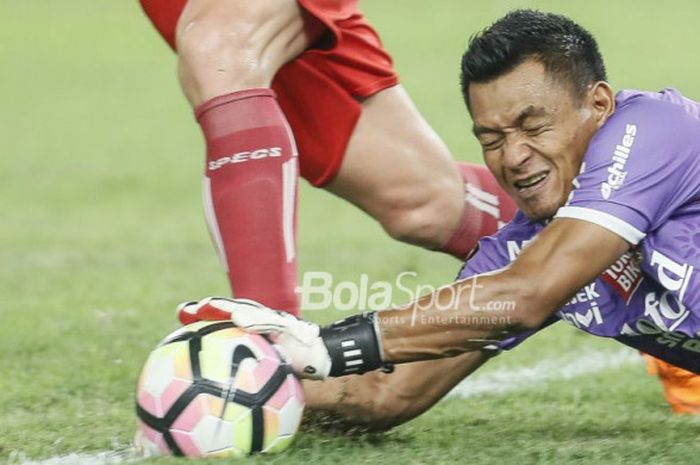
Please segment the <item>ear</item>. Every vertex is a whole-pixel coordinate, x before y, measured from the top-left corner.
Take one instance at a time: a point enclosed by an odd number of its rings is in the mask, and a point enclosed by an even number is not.
[[[609,84],[604,81],[597,81],[592,87],[589,94],[590,102],[597,128],[601,127],[615,110],[615,100],[613,91]]]

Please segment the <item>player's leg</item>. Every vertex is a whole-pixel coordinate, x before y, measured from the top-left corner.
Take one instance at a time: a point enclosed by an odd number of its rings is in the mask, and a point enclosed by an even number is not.
[[[252,2],[241,0],[188,0],[178,20],[176,31],[176,48],[178,55],[178,69],[183,91],[193,107],[219,96],[233,92],[255,88],[269,88],[274,76],[281,67],[308,48],[312,39],[309,32],[313,19],[304,12],[296,0],[259,0]]]
[[[440,250],[464,258],[480,237],[494,233],[502,223],[510,220],[515,210],[513,202],[501,189],[485,167],[463,163],[456,166],[447,147],[423,118],[402,86],[394,86],[381,91],[365,100],[362,105],[362,111],[347,148],[340,170],[325,188],[352,202],[378,220],[393,238],[434,250]]]
[[[374,372],[360,375],[329,379],[321,382],[305,381],[304,386],[308,419],[312,426],[328,427],[328,422],[341,429],[356,429],[374,431],[384,431],[412,419],[426,411],[441,399],[457,384],[487,361],[493,354],[488,352],[470,352],[452,358],[398,365],[393,373]]]
[[[184,92],[193,107],[207,143],[207,163],[203,189],[206,215],[212,237],[228,273],[234,295],[257,300],[273,308],[297,312],[296,283],[296,230],[297,151],[292,133],[270,85],[279,68],[303,52],[309,45],[318,26],[300,7],[296,0],[189,0],[180,16],[176,31],[179,77]]]

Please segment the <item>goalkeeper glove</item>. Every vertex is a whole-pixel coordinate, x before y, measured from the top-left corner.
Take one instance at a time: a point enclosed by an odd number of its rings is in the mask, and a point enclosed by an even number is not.
[[[300,378],[323,379],[329,376],[341,376],[351,374],[359,374],[381,368],[390,370],[391,366],[382,361],[381,342],[376,326],[376,312],[355,315],[327,326],[322,326],[297,318],[289,313],[272,310],[257,302],[246,299],[231,299],[220,297],[210,297],[197,302],[187,302],[178,306],[178,317],[181,323],[188,324],[203,320],[229,320],[245,331],[266,335],[280,351]]]

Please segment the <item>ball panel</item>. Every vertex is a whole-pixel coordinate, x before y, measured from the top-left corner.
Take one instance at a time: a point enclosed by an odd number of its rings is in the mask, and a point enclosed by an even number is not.
[[[202,339],[202,349],[199,353],[200,372],[202,377],[224,384],[228,384],[231,371],[230,363],[222,363],[222,359],[230,362],[233,351],[230,340],[221,340],[214,337],[216,333]]]
[[[289,388],[294,389],[290,382],[286,379],[279,388],[269,400],[265,405],[278,410],[282,408],[286,404],[289,399],[293,397],[293,390],[291,393]]]
[[[158,348],[151,353],[142,372],[142,377],[141,388],[149,391],[155,396],[160,396],[165,390],[175,376],[175,367],[176,363],[188,364],[189,358],[189,351],[187,342],[179,342],[167,346],[163,346]]]
[[[140,406],[146,411],[152,415],[159,417],[162,417],[165,413],[161,412],[159,400],[149,392],[144,389],[139,391],[137,395],[137,401]]]
[[[233,328],[229,328],[208,335],[202,339],[202,347],[199,355],[199,359],[201,370],[201,376],[214,381],[224,384],[229,384],[232,370],[232,366],[234,355],[240,357],[251,353],[252,351],[246,343],[247,338],[240,335],[240,330]],[[255,360],[252,358],[243,358],[241,362],[248,360]],[[241,355],[240,351],[246,349],[245,354]]]
[[[198,394],[180,414],[172,425],[172,429],[188,432],[192,431],[203,417],[207,415],[209,411],[207,403],[208,394]]]
[[[216,416],[208,415],[201,419],[191,433],[191,438],[201,452],[206,455],[218,451],[229,450],[232,445],[234,434],[234,426],[229,422],[223,420]]]
[[[253,393],[257,391],[257,384],[251,369],[246,371],[245,367],[240,367],[237,373],[232,387],[236,390]]]
[[[253,369],[253,378],[255,381],[256,390],[248,392],[258,392],[270,379],[280,367],[280,361],[278,360],[267,358],[262,358]]]
[[[227,403],[225,412],[223,418],[227,421],[234,422],[241,417],[246,415],[250,415],[250,408],[231,402]]]
[[[187,381],[182,379],[174,378],[165,390],[160,397],[159,416],[164,416],[178,399],[191,385],[191,381]]]
[[[254,334],[250,333],[247,336],[252,347],[256,348],[258,352],[258,358],[268,358],[274,360],[279,360],[280,356],[276,350],[272,346],[264,337],[258,334]]]
[[[190,457],[201,457],[205,454],[198,448],[190,433],[182,431],[176,430],[172,430],[171,434],[174,440],[184,455]]]
[[[298,429],[302,416],[304,405],[295,398],[291,398],[284,406],[283,408],[279,410],[279,435],[293,435]]]
[[[263,449],[268,447],[277,439],[279,431],[279,413],[277,410],[266,405],[263,409],[264,429],[264,434]]]
[[[135,441],[138,448],[142,450],[143,455],[149,456],[160,455],[171,455],[171,452],[164,439],[162,434],[152,429],[139,420],[139,434],[137,434]]]
[[[233,426],[232,443],[233,447],[234,447],[243,454],[248,454],[251,452],[253,436],[253,426],[252,411],[246,408],[244,412],[243,412],[230,422]]]
[[[275,453],[282,452],[290,446],[293,441],[294,437],[292,436],[279,436],[268,446],[261,452],[268,453]]]
[[[225,412],[225,400],[221,398],[210,395],[206,395],[205,399],[207,406],[207,410],[211,415],[216,416],[221,416],[221,414]]]

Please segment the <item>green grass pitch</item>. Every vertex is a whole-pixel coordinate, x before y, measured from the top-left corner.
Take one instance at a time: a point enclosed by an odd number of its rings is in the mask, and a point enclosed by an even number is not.
[[[226,282],[209,243],[199,201],[203,145],[198,129],[176,83],[174,58],[141,13],[136,0],[9,1],[0,2],[0,140],[3,146],[0,161],[0,462],[21,463],[79,452],[88,454],[126,447],[135,429],[133,394],[136,376],[151,347],[176,325],[173,307],[179,301],[227,292]],[[493,375],[505,387],[473,397],[448,399],[420,418],[385,435],[349,438],[312,434],[302,435],[291,449],[278,457],[254,457],[249,463],[309,464],[332,463],[434,464],[699,463],[700,419],[669,416],[658,385],[637,362],[563,378],[556,374],[575,364],[602,365],[621,350],[615,343],[591,338],[560,324],[485,366],[479,376]],[[470,35],[513,7],[534,7],[568,13],[598,36],[614,88],[656,89],[671,85],[700,100],[700,36],[697,31],[700,3],[687,0],[546,1],[368,0],[360,2],[393,54],[404,83],[422,111],[460,159],[478,161],[479,155],[457,87],[458,59]],[[417,271],[420,282],[436,284],[450,281],[459,267],[454,260],[393,242],[364,215],[329,194],[302,186],[299,241],[301,270],[329,270],[337,280],[357,280],[361,272],[373,279],[392,279],[402,270]],[[545,359],[552,360],[552,377],[508,390],[507,373],[519,373]],[[317,312],[308,317],[323,322],[339,317],[339,313]],[[175,459],[154,459],[142,463],[175,464]]]

